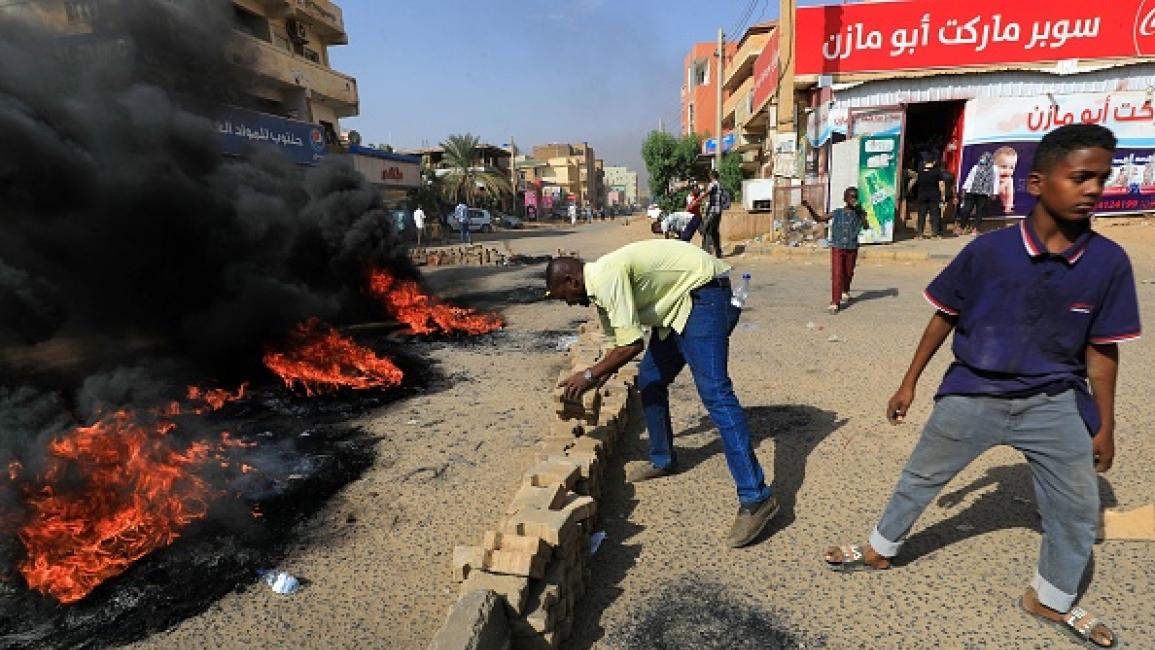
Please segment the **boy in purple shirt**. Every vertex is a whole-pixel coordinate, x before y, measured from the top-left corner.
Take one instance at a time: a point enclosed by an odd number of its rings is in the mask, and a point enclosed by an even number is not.
[[[982,452],[1004,444],[1023,452],[1031,470],[1044,533],[1036,575],[1018,605],[1028,613],[1059,626],[1096,647],[1116,647],[1117,637],[1107,626],[1074,603],[1096,534],[1100,505],[1095,471],[1107,472],[1114,458],[1114,398],[1118,364],[1117,342],[1139,338],[1140,326],[1133,271],[1121,247],[1090,229],[1089,219],[1111,172],[1116,139],[1106,127],[1079,124],[1062,127],[1046,135],[1039,144],[1027,188],[1038,201],[1029,217],[1019,225],[978,237],[928,287],[924,295],[937,309],[926,329],[900,387],[886,407],[891,424],[903,421],[914,398],[918,378],[952,330],[954,360],[935,397],[936,405],[868,544],[828,548],[824,557],[831,570],[887,569],[918,517],[942,487]]]

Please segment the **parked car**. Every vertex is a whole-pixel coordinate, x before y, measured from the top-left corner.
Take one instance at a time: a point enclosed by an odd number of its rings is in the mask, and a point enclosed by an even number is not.
[[[493,232],[494,228],[493,224],[494,220],[490,212],[485,209],[471,209],[468,210],[469,216],[469,230],[472,232],[481,232],[486,233]]]
[[[499,213],[498,221],[500,226],[504,228],[513,229],[521,228],[523,224],[521,218],[514,215]]]

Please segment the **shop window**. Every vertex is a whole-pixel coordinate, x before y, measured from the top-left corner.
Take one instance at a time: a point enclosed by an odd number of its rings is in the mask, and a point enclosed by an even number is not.
[[[64,5],[67,19],[69,23],[86,23],[91,21],[97,16],[97,9],[93,0],[71,0],[65,2]]]
[[[321,63],[321,59],[319,53],[309,48],[305,47],[303,49],[303,56],[310,61],[317,63]]]
[[[234,17],[233,25],[236,30],[266,42],[271,42],[271,36],[270,27],[267,19],[259,15],[244,9],[236,5],[233,5]]]

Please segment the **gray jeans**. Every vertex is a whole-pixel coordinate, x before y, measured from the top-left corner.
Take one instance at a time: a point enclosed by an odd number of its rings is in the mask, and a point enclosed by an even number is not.
[[[1096,536],[1100,503],[1090,436],[1077,408],[1074,390],[1054,396],[1038,395],[1022,399],[978,396],[945,396],[939,400],[868,543],[883,556],[895,557],[910,529],[929,503],[954,476],[982,453],[995,446],[1007,445],[1023,453],[1031,470],[1043,533],[1036,575],[1032,583],[1044,605],[1061,612],[1067,612],[1074,601]]]

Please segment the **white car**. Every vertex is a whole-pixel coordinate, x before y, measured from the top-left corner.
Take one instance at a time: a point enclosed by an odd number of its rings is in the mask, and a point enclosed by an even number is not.
[[[494,228],[493,224],[494,220],[490,212],[485,209],[468,209],[469,219],[468,227],[471,232],[479,232],[488,233],[493,232]]]
[[[657,204],[651,204],[647,209],[647,214],[650,219],[656,221],[662,218],[662,212],[660,208]]]

